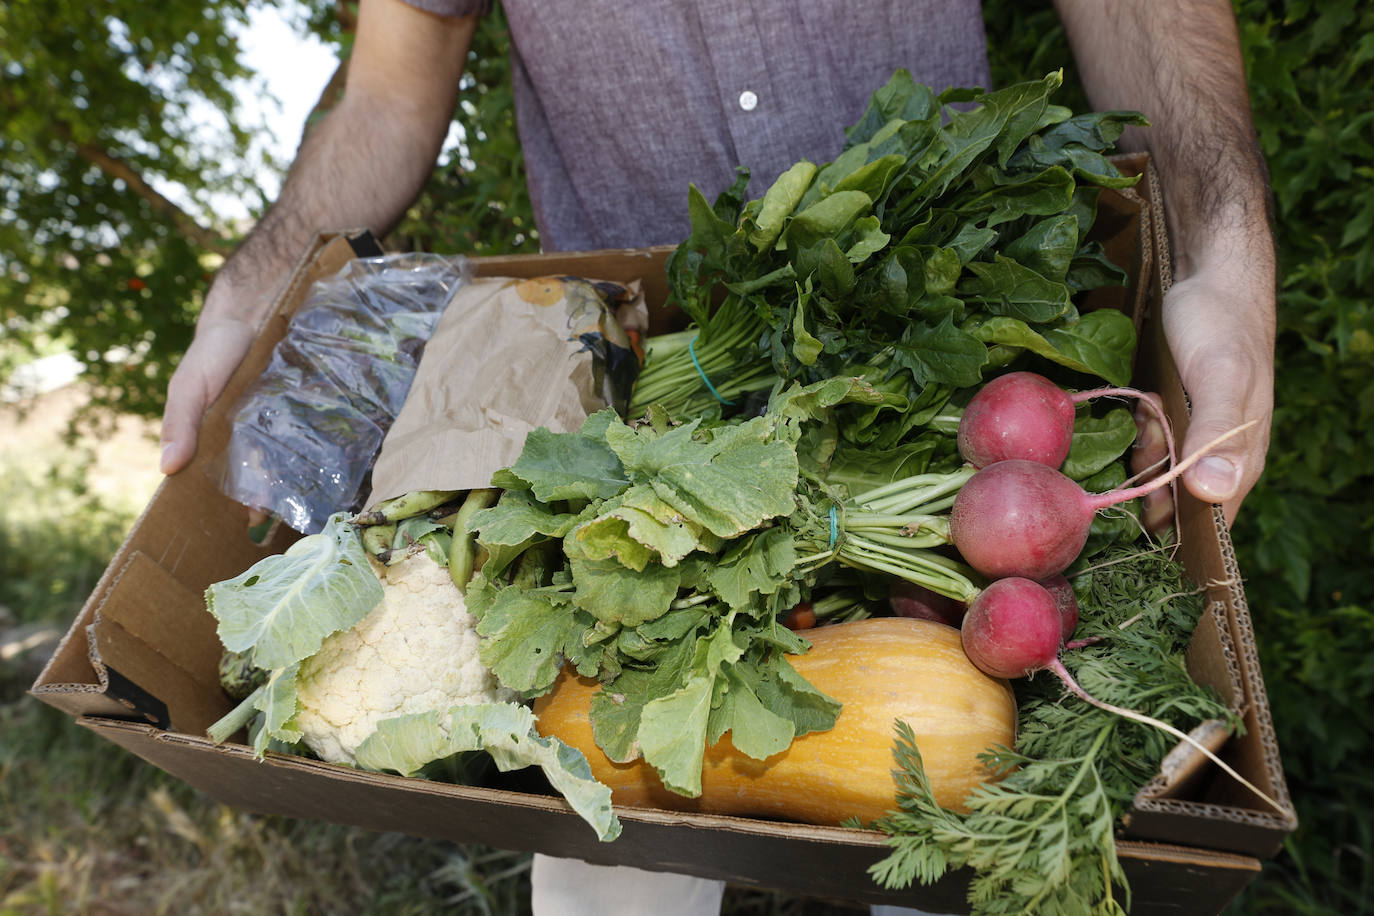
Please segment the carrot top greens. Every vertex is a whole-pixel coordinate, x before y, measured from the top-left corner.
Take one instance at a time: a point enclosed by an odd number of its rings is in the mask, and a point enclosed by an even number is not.
[[[899,724],[895,752],[900,810],[875,825],[887,834],[891,853],[871,869],[876,881],[890,888],[933,882],[951,870],[967,866],[975,870],[968,897],[978,914],[1045,912],[1124,915],[1129,908],[1129,888],[1115,853],[1114,830],[1140,788],[1153,778],[1173,741],[1159,731],[1083,703],[1065,702],[1058,680],[1048,677],[1017,680],[1019,732],[1016,749],[994,748],[984,758],[991,767],[1008,771],[1003,780],[976,790],[967,802],[970,812],[960,815],[936,805],[909,730]],[[1183,656],[1204,604],[1200,590],[1186,581],[1167,549],[1142,543],[1109,548],[1074,578],[1082,612],[1079,636],[1101,640],[1063,655],[1064,663],[1088,689],[1110,702],[1145,712],[1184,728],[1207,719],[1223,719],[1236,731],[1241,723],[1212,693],[1188,677]]]

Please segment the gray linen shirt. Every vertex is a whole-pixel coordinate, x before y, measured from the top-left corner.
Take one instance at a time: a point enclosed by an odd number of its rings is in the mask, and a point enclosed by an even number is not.
[[[512,69],[518,127],[542,246],[546,250],[586,250],[677,243],[687,234],[687,186],[694,183],[711,201],[734,180],[737,165],[751,169],[748,197],[759,197],[782,171],[800,159],[826,163],[842,149],[844,129],[860,119],[870,96],[901,66],[938,91],[951,86],[989,86],[989,73],[979,0],[755,0],[640,0],[636,2],[503,0],[512,38]],[[482,12],[484,0],[407,0],[414,5],[443,16]]]

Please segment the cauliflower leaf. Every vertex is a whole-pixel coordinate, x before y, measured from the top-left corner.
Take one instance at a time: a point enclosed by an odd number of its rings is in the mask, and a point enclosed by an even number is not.
[[[583,753],[553,737],[539,735],[534,714],[528,708],[512,703],[488,703],[456,706],[446,711],[436,710],[383,720],[357,750],[358,765],[369,770],[394,772],[413,777],[432,762],[466,752],[485,750],[501,771],[539,766],[553,787],[560,792],[574,810],[595,829],[601,841],[612,841],[621,834],[621,825],[612,808],[610,789],[596,780]]]
[[[327,635],[349,628],[365,617],[382,599],[383,591],[354,528],[345,523],[346,516],[340,513],[330,517],[321,533],[305,536],[281,554],[264,558],[237,577],[210,585],[206,593],[207,609],[219,620],[218,633],[223,645],[232,652],[252,651],[252,665],[266,670],[283,668],[316,654]]]

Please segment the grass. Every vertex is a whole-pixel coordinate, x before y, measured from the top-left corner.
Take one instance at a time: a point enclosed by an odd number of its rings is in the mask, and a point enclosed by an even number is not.
[[[8,738],[0,769],[0,810],[7,812],[0,832],[5,864],[0,867],[0,913],[160,914],[165,913],[429,913],[441,904],[463,913],[518,913],[524,858],[385,834],[373,834],[311,822],[255,817],[206,800],[193,790],[74,725],[67,716],[36,703],[7,701],[0,710],[0,727]]]

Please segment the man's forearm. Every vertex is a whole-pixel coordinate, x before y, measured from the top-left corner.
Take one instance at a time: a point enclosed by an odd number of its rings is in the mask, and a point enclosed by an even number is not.
[[[1188,490],[1196,497],[1221,505],[1228,525],[1263,471],[1273,409],[1273,358],[1276,310],[1275,255],[1269,217],[1267,171],[1254,133],[1235,18],[1228,0],[1056,0],[1093,108],[1143,111],[1151,125],[1122,138],[1126,148],[1147,148],[1159,169],[1175,274],[1160,309],[1161,324],[1191,408],[1182,450],[1186,453],[1237,427],[1247,431],[1212,450],[1183,475]],[[1147,499],[1146,516],[1160,521],[1169,513]]]
[[[1253,260],[1269,245],[1268,173],[1255,136],[1234,15],[1229,0],[1057,0],[1057,7],[1070,39],[1093,108],[1142,110],[1152,126],[1132,129],[1122,140],[1123,148],[1148,149],[1158,168],[1165,191],[1166,208],[1179,276],[1188,276],[1202,259],[1227,256],[1242,246]]]
[[[314,234],[322,229],[368,227],[384,233],[398,218],[429,175],[453,115],[458,85],[477,18],[436,16],[400,0],[361,0],[344,99],[307,139],[277,201],[217,275],[198,318],[195,337],[169,383],[162,430],[162,472],[172,475],[185,467],[195,455],[204,411],[221,393],[252,342],[274,292]]]
[[[314,234],[324,229],[368,228],[382,235],[394,225],[419,192],[431,171],[452,119],[465,57],[476,25],[476,18],[452,19],[432,16],[398,0],[369,0],[360,6],[358,27],[344,97],[305,140],[278,199],[219,272],[202,317],[211,321],[223,318],[256,323],[267,309],[269,297]]]
[[[442,138],[421,134],[394,112],[344,103],[325,118],[305,142],[277,200],[217,274],[216,285],[232,287],[232,296],[214,297],[207,303],[206,317],[213,318],[217,309],[233,308],[238,318],[256,322],[267,305],[266,299],[316,233],[328,229],[368,228],[380,234],[390,230],[421,189],[435,161]]]

